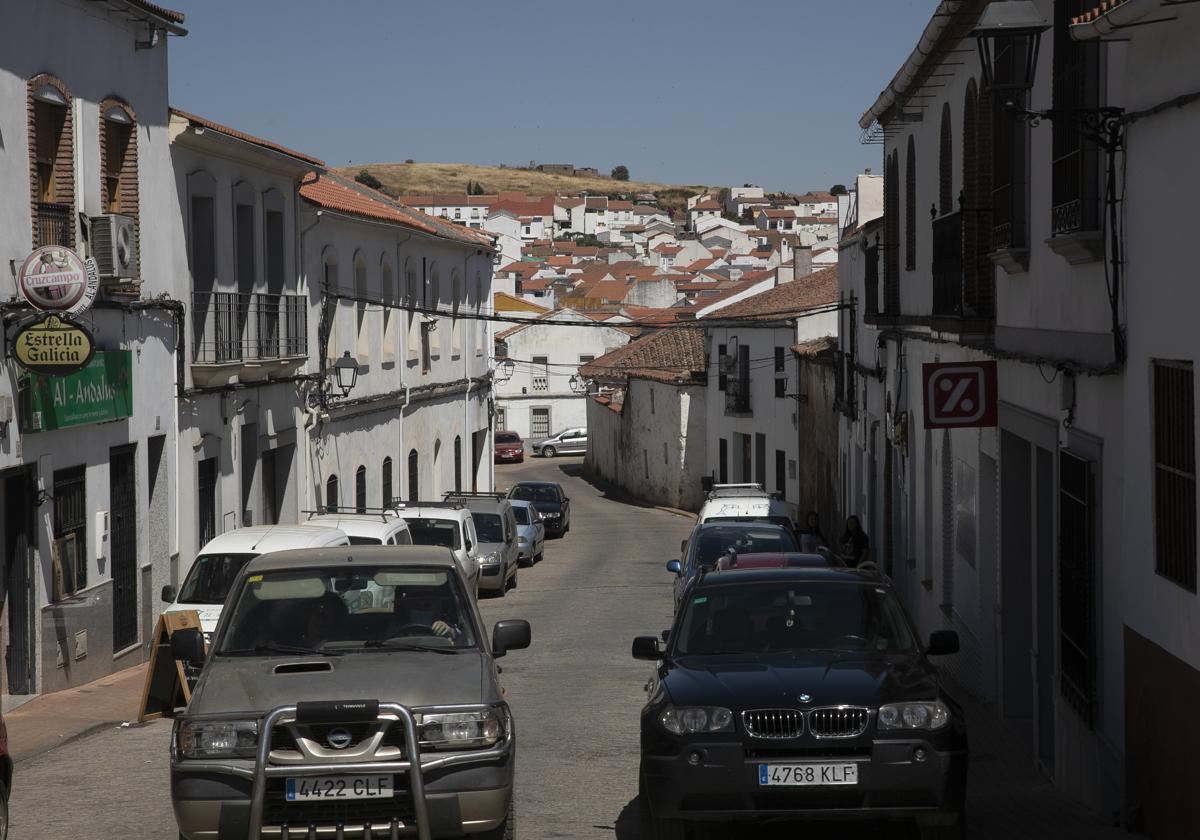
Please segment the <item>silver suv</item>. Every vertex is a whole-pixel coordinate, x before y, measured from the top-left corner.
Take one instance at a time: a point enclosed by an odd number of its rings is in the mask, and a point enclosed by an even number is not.
[[[445,500],[450,503],[460,504],[471,513],[478,540],[477,551],[480,565],[479,590],[494,592],[502,598],[510,586],[516,589],[520,555],[517,522],[510,503],[503,493],[475,493],[450,491],[444,494]]]
[[[513,793],[515,738],[512,716],[497,678],[496,658],[530,644],[530,628],[526,621],[499,621],[489,636],[454,558],[446,548],[425,546],[358,546],[270,553],[251,560],[236,577],[207,657],[199,630],[176,631],[170,643],[175,659],[203,667],[185,713],[175,720],[171,750],[171,796],[181,839],[202,840],[231,837],[420,838],[471,836],[496,840],[514,837]]]

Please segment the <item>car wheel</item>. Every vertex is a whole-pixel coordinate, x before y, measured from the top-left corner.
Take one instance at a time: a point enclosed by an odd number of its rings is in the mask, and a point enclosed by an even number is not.
[[[513,799],[510,795],[510,800],[507,815],[505,821],[500,825],[490,831],[472,835],[477,838],[481,838],[484,840],[516,840],[515,811]]]
[[[7,840],[9,823],[9,793],[7,787],[0,781],[0,840]]]
[[[541,451],[542,456],[548,458],[553,458],[557,453],[556,447],[548,445],[543,447]]]
[[[534,561],[535,564],[540,563],[544,558],[544,551],[540,552],[535,556]]]
[[[511,582],[505,585],[512,589],[516,589],[518,584],[518,574],[517,569],[515,566],[513,573],[511,577]]]

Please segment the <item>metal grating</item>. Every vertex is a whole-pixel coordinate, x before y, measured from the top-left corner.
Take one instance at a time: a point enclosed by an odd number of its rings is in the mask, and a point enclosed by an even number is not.
[[[1154,435],[1154,506],[1155,514],[1156,572],[1192,592],[1197,590],[1196,537],[1196,497],[1194,375],[1192,362],[1155,360],[1153,367]]]
[[[799,737],[804,732],[804,713],[793,709],[765,709],[763,710],[750,710],[742,712],[742,720],[748,734],[757,738],[778,739]]]
[[[809,714],[809,730],[816,738],[852,738],[861,735],[866,731],[870,718],[869,710],[862,707],[842,707],[813,709]]]

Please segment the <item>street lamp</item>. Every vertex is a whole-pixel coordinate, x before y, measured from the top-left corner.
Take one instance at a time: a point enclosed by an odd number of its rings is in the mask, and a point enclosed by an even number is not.
[[[999,0],[989,4],[980,18],[973,33],[977,41],[985,89],[1000,94],[1012,94],[1028,92],[1033,85],[1042,33],[1051,27],[1032,0]]]
[[[357,381],[359,368],[357,360],[353,359],[348,351],[344,351],[343,356],[335,362],[333,368],[337,386],[340,390],[343,398],[347,396],[354,387]]]
[[[507,359],[498,363],[496,367],[495,380],[496,384],[502,384],[510,380],[515,370],[515,364],[511,359]]]

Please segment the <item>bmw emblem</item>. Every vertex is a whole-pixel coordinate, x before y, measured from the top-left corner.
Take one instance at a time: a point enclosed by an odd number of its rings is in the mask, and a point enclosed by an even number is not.
[[[348,747],[352,740],[352,735],[349,730],[339,727],[330,730],[327,735],[326,740],[331,749],[342,750]]]
[[[812,699],[810,695],[806,693],[800,693],[796,698],[798,702],[803,703],[809,703]]]

